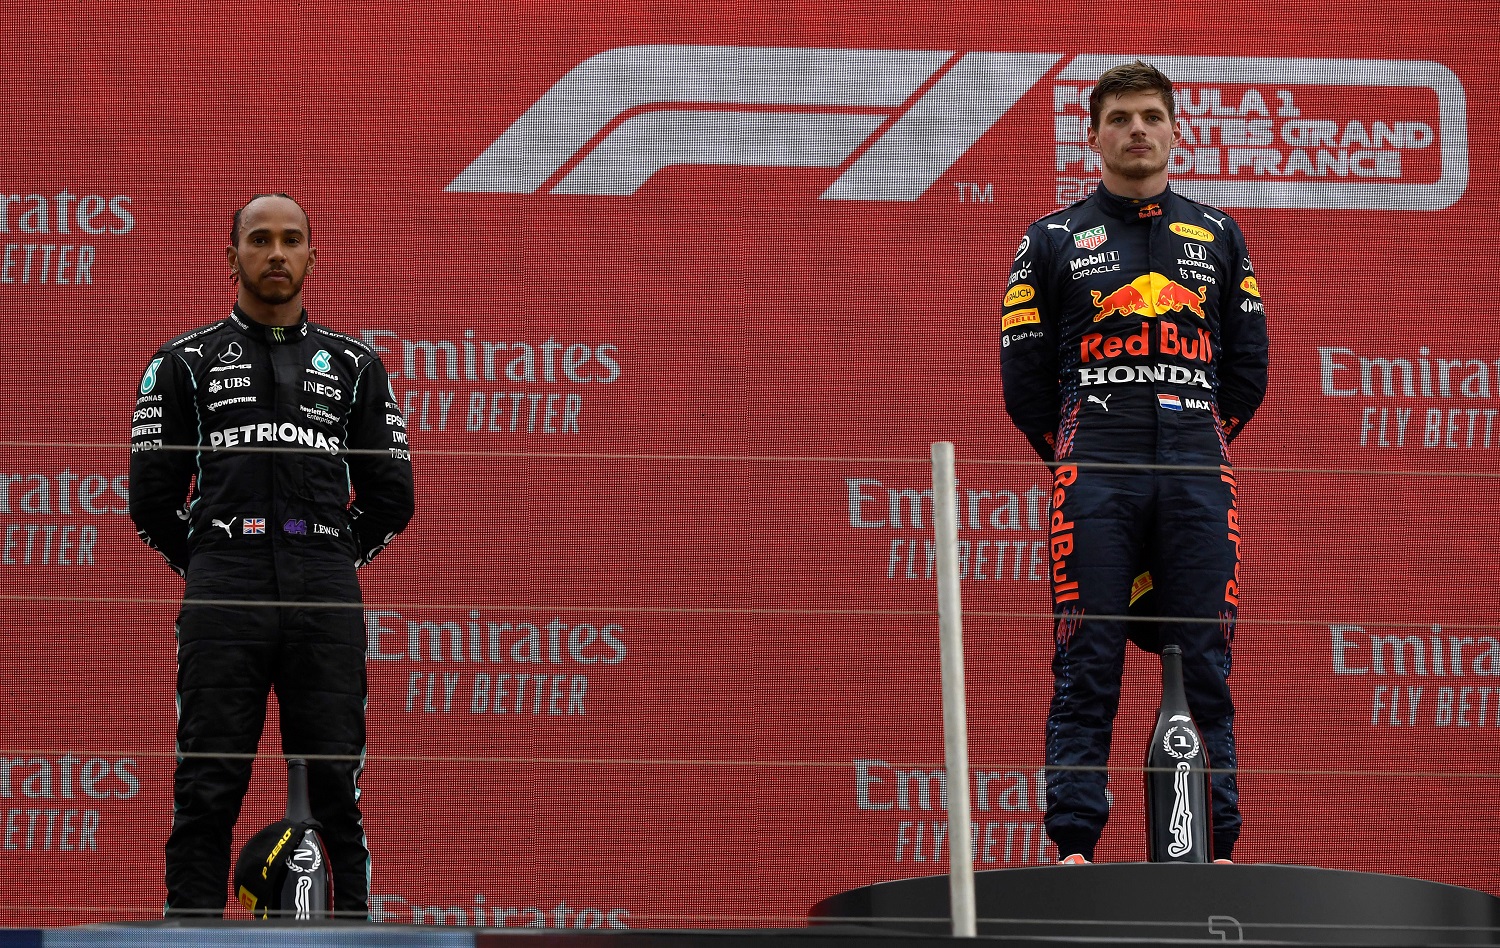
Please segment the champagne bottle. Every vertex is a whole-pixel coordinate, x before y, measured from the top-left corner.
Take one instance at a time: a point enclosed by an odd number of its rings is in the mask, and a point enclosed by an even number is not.
[[[1145,758],[1145,788],[1148,862],[1211,862],[1211,814],[1207,756],[1200,736],[1189,711],[1184,692],[1181,648],[1175,644],[1162,648],[1162,696],[1158,717]]]
[[[308,791],[307,764],[304,759],[288,759],[288,793],[285,818],[288,822],[309,826],[300,842],[286,857],[287,872],[278,901],[281,917],[301,920],[331,917],[333,888],[327,854],[311,812]]]

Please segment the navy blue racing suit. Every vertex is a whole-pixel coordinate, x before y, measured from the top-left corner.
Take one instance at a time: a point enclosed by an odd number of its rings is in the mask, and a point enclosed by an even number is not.
[[[187,580],[178,622],[178,749],[172,830],[166,847],[167,914],[221,915],[225,906],[233,829],[249,782],[271,688],[277,693],[283,753],[309,757],[309,793],[313,815],[322,825],[333,874],[335,911],[343,917],[367,916],[369,857],[358,800],[365,745],[366,636],[356,571],[405,527],[414,510],[413,485],[403,418],[378,355],[362,342],[303,320],[293,327],[268,327],[249,319],[236,307],[228,318],[165,343],[148,366],[138,389],[132,432],[130,511],[141,537]]]
[[[1054,688],[1046,734],[1048,785],[1047,831],[1062,855],[1092,855],[1108,816],[1106,767],[1120,691],[1132,580],[1148,569],[1154,581],[1161,639],[1182,646],[1187,699],[1214,768],[1237,768],[1228,677],[1239,596],[1240,539],[1236,484],[1227,446],[1260,405],[1266,388],[1268,344],[1260,292],[1241,230],[1226,213],[1171,192],[1140,200],[1117,197],[1100,186],[1093,195],[1030,225],[1016,255],[1003,305],[1002,368],[1005,405],[1013,421],[1053,471],[1050,536],[1055,645]],[[1212,776],[1214,856],[1228,858],[1241,831],[1236,775],[1219,772]]]

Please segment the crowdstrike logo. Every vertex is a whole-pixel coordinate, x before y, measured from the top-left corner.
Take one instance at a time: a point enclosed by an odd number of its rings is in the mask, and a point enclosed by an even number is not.
[[[631,195],[661,168],[680,164],[844,168],[821,197],[826,200],[912,201],[919,197],[1061,58],[1060,54],[648,45],[616,48],[591,57],[572,69],[447,186],[447,191],[608,195]]]
[[[976,52],[671,45],[618,47],[592,56],[570,70],[446,186],[448,192],[583,195],[632,195],[658,171],[676,165],[829,168],[836,172],[822,200],[915,201],[943,176],[1023,95],[1047,79],[1053,126],[1020,131],[1027,139],[1055,137],[1055,170],[1088,193],[1098,166],[1077,140],[1085,115],[1067,111],[1103,71],[1130,57],[1032,52]],[[1440,211],[1463,196],[1468,178],[1466,95],[1459,77],[1441,63],[1404,60],[1167,56],[1153,60],[1204,105],[1211,91],[1214,113],[1197,119],[1194,142],[1174,151],[1174,181],[1182,194],[1218,206]],[[1347,103],[1394,89],[1412,89],[1406,106],[1422,119],[1370,127],[1328,105],[1330,119],[1298,106],[1296,96]],[[1438,155],[1435,181],[1424,171],[1402,172],[1401,155],[1417,156],[1431,144]],[[1224,89],[1248,86],[1243,113],[1224,104]],[[1218,123],[1231,111],[1238,125],[1221,134]]]

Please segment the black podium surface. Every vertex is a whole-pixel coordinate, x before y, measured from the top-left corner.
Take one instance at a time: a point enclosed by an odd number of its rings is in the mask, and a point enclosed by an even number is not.
[[[1039,938],[1267,941],[1310,944],[1379,945],[1500,944],[1500,898],[1469,889],[1391,875],[1279,865],[1216,865],[1126,863],[991,870],[974,874],[979,935]],[[933,876],[878,883],[831,896],[810,911],[812,923],[861,923],[928,934],[950,933],[948,876]]]

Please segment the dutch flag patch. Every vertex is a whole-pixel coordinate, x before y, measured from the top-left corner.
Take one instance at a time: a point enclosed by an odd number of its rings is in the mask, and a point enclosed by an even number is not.
[[[1176,411],[1182,411],[1183,407],[1181,399],[1178,395],[1174,394],[1158,393],[1157,397],[1161,408]]]

